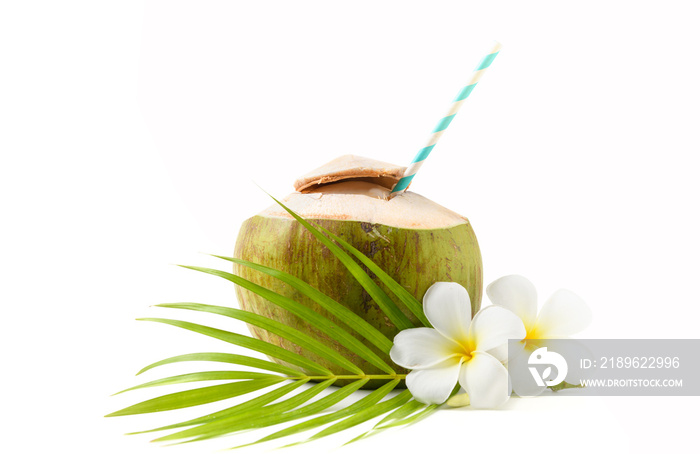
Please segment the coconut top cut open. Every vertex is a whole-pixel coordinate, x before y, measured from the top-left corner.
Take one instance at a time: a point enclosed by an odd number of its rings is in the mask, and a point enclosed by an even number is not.
[[[389,195],[394,185],[400,180],[406,168],[384,162],[352,155],[344,155],[306,174],[295,181],[294,186],[297,191],[284,198],[281,202],[302,217],[308,219],[332,219],[365,222],[401,228],[420,229],[448,228],[456,225],[468,223],[467,219],[415,193],[407,191],[389,200]],[[292,218],[281,206],[274,204],[259,215],[267,217]]]
[[[391,189],[401,178],[406,168],[399,166],[355,155],[344,155],[329,162],[297,179],[294,183],[295,190],[302,192],[309,192],[318,188],[323,185],[343,180],[368,181],[386,188]]]

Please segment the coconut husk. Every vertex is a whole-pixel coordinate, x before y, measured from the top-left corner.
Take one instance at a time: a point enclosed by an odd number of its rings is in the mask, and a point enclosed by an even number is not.
[[[355,180],[372,182],[390,190],[400,180],[406,168],[404,167],[355,155],[345,155],[335,159],[297,179],[294,183],[295,190],[299,192],[307,192],[315,189],[322,185],[345,180]]]

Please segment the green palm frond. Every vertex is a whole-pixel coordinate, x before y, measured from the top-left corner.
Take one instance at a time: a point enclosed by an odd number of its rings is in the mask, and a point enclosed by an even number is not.
[[[207,352],[205,353],[197,353],[180,355],[162,360],[145,367],[135,375],[139,375],[147,371],[159,366],[181,362],[195,361],[219,362],[239,365],[276,372],[286,375],[301,375],[301,372],[286,366],[266,360],[236,354]]]
[[[231,273],[207,268],[193,267],[184,267],[191,269],[218,276],[237,284],[261,296],[270,302],[306,320],[324,331],[331,338],[376,366],[390,374],[395,373],[391,367],[350,333],[328,319],[298,302],[267,289]],[[367,325],[389,342],[388,348],[382,351],[387,354],[393,344],[375,328],[368,324]],[[370,332],[365,326],[357,324],[354,331],[360,333]],[[324,295],[328,300],[333,301],[338,308],[342,308],[352,313],[348,309]],[[313,292],[305,293],[308,289],[299,289],[306,297]],[[347,322],[354,324],[349,318],[342,318]],[[313,289],[317,293],[323,295],[319,290]],[[382,348],[387,348],[382,341]],[[289,278],[293,277],[285,273]],[[239,260],[229,259],[237,262]]]
[[[213,381],[226,382],[163,395],[125,408],[106,416],[134,415],[186,408],[255,393],[255,397],[222,410],[182,422],[133,433],[174,431],[153,441],[179,443],[204,440],[250,430],[292,423],[250,444],[266,442],[321,428],[303,443],[350,429],[375,418],[385,415],[373,428],[349,441],[358,440],[390,428],[412,423],[432,413],[437,408],[415,401],[408,390],[395,391],[406,378],[378,354],[387,355],[393,344],[383,333],[344,306],[300,279],[287,273],[240,259],[216,256],[279,279],[318,304],[339,322],[335,322],[296,301],[229,272],[192,266],[187,268],[223,278],[264,298],[271,303],[302,318],[352,353],[378,369],[380,373],[368,374],[347,358],[306,333],[266,317],[236,308],[195,303],[160,304],[161,308],[202,312],[238,320],[286,339],[299,347],[294,352],[255,338],[187,321],[162,318],[145,318],[141,320],[165,324],[210,337],[274,358],[284,364],[240,354],[207,352],[174,356],[146,366],[137,375],[160,366],[189,362],[208,362],[244,366],[246,370],[218,370],[189,373],[153,380],[120,392],[178,384]],[[425,326],[429,326],[419,302],[399,284],[354,247],[330,232],[319,229],[274,199],[338,258],[377,303],[388,319],[399,329],[415,327],[405,314],[410,313]],[[357,393],[363,395],[360,399],[339,409],[330,410]],[[343,371],[335,373],[309,357],[319,358]],[[369,381],[384,383],[374,391],[360,391]],[[389,290],[391,297],[370,276],[363,266]],[[340,380],[347,385],[330,388]]]
[[[388,354],[393,344],[385,335],[358,315],[300,279],[287,273],[240,259],[221,256],[215,256],[250,268],[272,276],[289,285],[308,297],[332,315],[344,321],[351,329],[374,345],[382,352]],[[382,366],[372,361],[384,362],[370,350],[365,353],[375,359],[363,358],[376,365],[381,369],[390,368],[388,365]],[[361,347],[365,344],[360,343],[354,346],[365,352]]]

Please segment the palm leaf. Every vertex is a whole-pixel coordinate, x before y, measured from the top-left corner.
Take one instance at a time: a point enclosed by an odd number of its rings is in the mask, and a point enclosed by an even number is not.
[[[295,365],[304,369],[308,369],[316,373],[323,375],[332,375],[331,371],[300,355],[264,341],[234,333],[184,321],[155,318],[137,319],[143,321],[149,321],[167,324],[202,334],[228,342],[232,344],[253,350]]]
[[[318,304],[334,316],[345,321],[347,325],[364,338],[369,341],[383,352],[388,354],[393,344],[387,337],[372,325],[349,309],[300,279],[288,273],[274,269],[245,260],[229,257],[214,255],[215,257],[245,266],[276,278],[288,284]],[[370,350],[369,354],[374,354]]]
[[[245,402],[211,414],[190,420],[157,428],[144,431],[129,433],[132,434],[137,434],[167,430],[201,424],[218,419],[245,413],[250,410],[254,410],[278,399],[301,386],[309,381],[308,379],[303,379],[292,382]]]
[[[314,415],[332,406],[337,404],[352,394],[368,382],[368,379],[364,379],[349,384],[338,390],[302,408],[287,412],[287,413],[270,417],[265,420],[259,421],[252,427],[247,428],[262,427],[282,423]],[[291,431],[285,430],[269,435],[257,441],[240,447],[256,444],[297,433],[297,429]]]
[[[429,405],[421,403],[415,400],[411,400],[395,410],[377,423],[373,428],[349,441],[347,444],[363,439],[387,429],[413,423],[427,416],[437,409],[440,405]]]
[[[409,401],[412,397],[408,390],[405,390],[398,395],[388,400],[364,409],[349,417],[319,432],[308,439],[307,441],[312,441],[350,428],[381,415],[398,407]]]
[[[139,414],[164,411],[195,406],[218,401],[246,394],[272,385],[284,381],[284,377],[272,378],[244,381],[206,387],[174,393],[148,400],[139,404],[134,405],[106,416],[118,416]]]
[[[166,385],[187,383],[200,381],[221,380],[235,380],[250,379],[273,378],[279,377],[278,375],[244,371],[210,371],[204,372],[186,374],[155,380],[117,392],[115,395],[123,393],[128,391],[145,388]]]
[[[219,306],[215,306],[193,303],[175,303],[171,304],[161,304],[157,306],[162,307],[184,309],[212,313],[229,317],[236,319],[261,328],[278,335],[335,364],[354,374],[363,374],[362,370],[337,352],[331,349],[325,345],[298,330],[271,319],[250,312],[237,309]]]
[[[283,429],[255,442],[258,443],[270,440],[300,433],[329,423],[355,414],[376,404],[398,385],[399,380],[393,380],[374,391],[358,401],[347,407],[330,414],[317,417],[287,428]]]
[[[188,266],[182,266],[186,268],[221,277],[257,294],[280,307],[285,309],[312,324],[345,347],[354,352],[388,373],[396,373],[393,369],[350,333],[311,309],[289,298],[253,283],[231,273],[213,269]]]
[[[260,408],[251,412],[217,419],[194,428],[182,431],[153,440],[160,442],[177,440],[196,437],[195,441],[222,436],[237,431],[255,427],[255,421],[260,418],[273,415],[277,415],[296,407],[311,399],[330,386],[336,380],[330,379],[317,384],[292,397],[285,401]]]
[[[377,427],[373,430],[382,430],[400,426],[414,423],[428,416],[437,410],[441,406],[433,404],[434,405],[428,405],[423,408],[418,412],[406,417],[400,418],[396,418],[391,422]]]
[[[423,404],[415,400],[411,400],[395,410],[377,423],[373,428],[378,428],[395,420],[404,418],[418,410],[427,406],[426,404]]]
[[[350,429],[369,420],[385,415],[383,419],[353,441],[387,429],[415,422],[431,413],[437,406],[427,406],[414,401],[407,389],[392,397],[386,397],[406,378],[367,346],[370,344],[386,355],[394,344],[378,330],[344,306],[301,280],[287,273],[240,259],[216,256],[279,279],[322,307],[339,322],[333,321],[298,302],[231,273],[202,267],[184,267],[226,279],[264,298],[274,304],[306,320],[313,328],[328,334],[333,340],[385,373],[370,375],[343,356],[308,334],[263,316],[228,307],[191,303],[160,304],[159,307],[205,312],[236,319],[276,334],[318,357],[347,371],[346,375],[335,374],[312,359],[261,340],[216,328],[184,321],[160,318],[146,318],[142,320],[166,324],[221,340],[281,361],[301,370],[251,356],[227,353],[193,353],[171,357],[145,366],[139,374],[163,365],[194,361],[216,362],[240,365],[261,371],[202,371],[153,380],[130,388],[124,391],[185,383],[225,379],[232,382],[163,395],[117,411],[107,416],[131,415],[184,408],[241,396],[255,391],[266,390],[261,394],[223,410],[189,420],[136,433],[176,430],[153,441],[183,443],[205,440],[246,430],[270,427],[304,418],[306,420],[276,431],[251,444],[271,441],[324,426],[328,426],[304,441],[310,441]],[[413,314],[422,324],[429,326],[418,300],[353,246],[328,231],[323,232],[277,202],[331,251],[347,268],[379,306],[391,323],[401,330],[414,326],[404,312]],[[385,380],[384,384],[348,406],[320,415],[354,394],[371,380]],[[360,264],[375,275],[405,308],[400,308],[373,280]],[[340,379],[349,383],[328,393],[329,387]]]
[[[236,354],[224,353],[207,352],[205,353],[196,353],[180,355],[172,357],[150,364],[139,371],[136,375],[139,375],[156,367],[169,364],[191,361],[202,361],[217,362],[241,365],[263,370],[267,370],[280,373],[286,375],[304,375],[297,370],[269,361]]]

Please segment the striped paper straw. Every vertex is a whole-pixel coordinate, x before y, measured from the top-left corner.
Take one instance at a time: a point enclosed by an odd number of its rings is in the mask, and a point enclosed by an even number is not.
[[[495,43],[489,54],[486,55],[475,69],[468,84],[462,89],[454,100],[447,114],[439,121],[427,143],[417,154],[404,173],[403,177],[397,183],[392,190],[391,197],[403,192],[407,189],[416,173],[427,158],[443,133],[448,127],[460,108],[477,84],[483,74],[493,61],[497,55],[501,47],[500,43]]]

